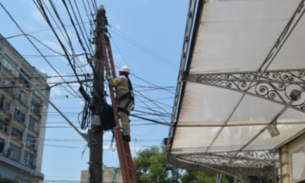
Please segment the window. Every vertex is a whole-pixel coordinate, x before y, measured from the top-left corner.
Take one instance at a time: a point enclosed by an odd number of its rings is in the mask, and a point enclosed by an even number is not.
[[[33,160],[34,162],[34,154],[31,153],[27,151],[25,151],[24,156],[24,163],[26,166],[33,167],[34,163]]]
[[[35,136],[28,133],[27,135],[27,139],[26,142],[27,146],[28,146],[34,149],[36,144],[36,137]]]
[[[35,129],[35,128],[37,121],[32,115],[30,115],[29,120],[29,128],[31,129]]]
[[[21,141],[22,141],[23,131],[23,129],[22,128],[15,125],[14,124],[11,131],[11,135]]]
[[[25,113],[19,109],[17,108],[15,108],[14,114],[14,118],[18,121],[24,123],[25,121]]]
[[[1,86],[10,86],[11,83],[11,79],[8,79],[9,77],[5,75],[3,75],[3,77],[1,79],[1,84],[0,82]]]
[[[0,116],[0,131],[1,131],[6,133],[7,131],[7,122],[5,118],[1,115]]]
[[[19,77],[21,82],[25,84],[26,87],[29,87],[29,83],[22,75],[22,74],[20,74]],[[21,67],[20,69],[21,73],[23,73],[27,78],[28,79],[30,79],[30,77],[28,73],[25,72],[27,71],[24,71]]]
[[[26,104],[26,97],[23,91],[19,91],[18,93],[17,91],[16,97],[18,100],[25,104]]]
[[[8,71],[14,74],[16,74],[18,72],[5,57],[4,59],[3,57],[2,61],[3,67]]]
[[[38,91],[36,90],[32,92],[39,97],[40,95]]]
[[[0,139],[0,153],[3,153],[5,142],[5,140],[1,138]]]
[[[9,101],[3,97],[3,98],[0,99],[0,106],[1,110],[2,110],[6,113],[10,114],[10,105],[11,105],[10,101]]]
[[[31,104],[31,110],[38,114],[39,114],[40,106],[40,104],[34,99],[32,99]]]
[[[20,161],[20,159],[21,147],[18,147],[17,145],[10,143],[9,150],[10,148],[10,158],[15,161]]]
[[[305,147],[303,147],[303,148],[291,154],[291,158],[292,166],[291,164],[292,170],[291,168],[292,174],[292,178],[294,183],[296,183],[303,182],[305,179],[305,166],[304,168],[305,160]]]

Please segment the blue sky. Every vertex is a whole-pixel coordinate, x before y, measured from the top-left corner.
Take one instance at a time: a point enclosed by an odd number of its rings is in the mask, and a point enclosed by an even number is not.
[[[140,78],[159,86],[171,86],[170,92],[158,90],[149,90],[152,85],[134,77],[130,77],[137,91],[136,110],[147,111],[145,107],[166,113],[167,117],[153,119],[169,122],[171,110],[176,84],[187,15],[188,1],[184,0],[138,0],[124,1],[106,0],[102,1],[97,0],[98,5],[103,4],[107,12],[108,21],[111,26],[109,30],[111,36],[112,48],[115,62],[117,66],[127,65],[131,68],[131,72]],[[45,180],[80,180],[80,171],[88,169],[89,148],[84,151],[86,143],[64,120],[50,105],[48,115],[42,171],[45,175]],[[33,2],[29,0],[10,1],[0,0],[26,33],[30,33],[45,44],[57,51],[63,53],[59,46],[58,42]],[[163,138],[168,135],[168,127],[160,125],[140,125],[150,123],[131,118],[132,122],[131,131],[132,140],[131,145],[133,152],[155,145],[160,145]],[[83,101],[70,95],[64,88],[59,86],[51,89],[51,100],[59,109],[65,113],[70,120],[78,126],[77,114],[82,110]],[[31,56],[39,54],[24,37],[9,38],[9,42],[33,65],[43,72],[53,76],[57,74],[41,57]],[[1,24],[0,33],[5,37],[16,35],[21,33],[4,11],[0,9]],[[104,165],[119,167],[117,152],[109,150],[111,135],[108,131],[104,136]],[[50,57],[49,61],[61,75],[71,74],[72,71],[66,59],[59,57]],[[71,24],[61,0],[53,0],[65,25]],[[83,53],[72,26],[67,26],[67,30],[72,41],[76,53]],[[38,48],[46,55],[55,55],[53,52],[34,41]],[[81,0],[77,0],[84,21],[88,22]],[[61,78],[50,78],[47,82],[62,82]],[[142,97],[158,101],[157,105]],[[89,66],[85,66],[86,72],[91,73]],[[85,64],[85,57],[80,57],[80,61]],[[89,33],[89,23],[85,23],[86,28]],[[73,88],[77,91],[77,84],[72,84]],[[64,78],[68,81],[76,78]],[[46,30],[36,33],[32,33],[41,30]]]

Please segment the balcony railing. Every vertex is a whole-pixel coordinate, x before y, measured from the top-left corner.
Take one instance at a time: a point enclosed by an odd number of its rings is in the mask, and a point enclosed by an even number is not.
[[[33,107],[32,105],[31,110],[31,111],[40,117],[42,115],[40,114],[41,108],[39,107]]]
[[[0,101],[0,110],[4,112],[4,113],[8,115],[9,119],[12,115],[10,111],[10,105],[8,101],[5,102],[7,103],[1,103]]]
[[[40,130],[39,132],[40,129],[38,125],[33,126],[35,127],[31,126],[29,126],[29,129],[38,134],[39,134]]]
[[[26,142],[27,147],[28,147],[35,150],[35,149],[36,145],[35,147],[36,140],[35,142],[27,141]]]
[[[13,139],[15,139],[21,142],[22,142],[22,135],[14,135],[12,134]]]

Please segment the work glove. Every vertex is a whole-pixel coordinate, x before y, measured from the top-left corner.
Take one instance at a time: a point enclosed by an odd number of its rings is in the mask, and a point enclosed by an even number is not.
[[[106,79],[109,80],[111,79],[111,76],[107,73],[105,76]]]

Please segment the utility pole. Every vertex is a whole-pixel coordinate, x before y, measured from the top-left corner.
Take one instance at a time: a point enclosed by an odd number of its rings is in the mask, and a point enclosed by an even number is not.
[[[101,127],[101,109],[104,102],[104,62],[102,52],[102,43],[99,37],[103,36],[106,31],[106,24],[107,20],[105,18],[105,10],[102,4],[97,13],[96,17],[95,44],[95,57],[93,61],[94,68],[93,69],[94,74],[93,89],[93,94],[92,92],[93,98],[91,107],[92,113],[92,118],[91,129],[89,132],[90,159],[89,165],[90,179],[90,183],[103,183],[103,176],[102,172],[103,164],[103,130]]]

